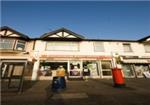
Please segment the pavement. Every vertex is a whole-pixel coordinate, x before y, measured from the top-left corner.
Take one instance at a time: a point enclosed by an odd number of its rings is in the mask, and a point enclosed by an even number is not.
[[[32,82],[30,81],[25,81],[24,84],[24,91],[20,94],[14,90],[12,89],[11,91],[5,88],[4,84],[2,84],[1,95],[1,105],[150,105],[150,79],[143,78],[137,79],[139,78],[133,78],[129,79],[125,79],[126,87],[122,88],[117,88],[113,86],[113,80],[111,79],[89,79],[88,81],[78,80],[67,81],[67,89],[56,92],[52,92],[51,89],[51,85],[52,81],[45,81],[47,80],[41,81]]]

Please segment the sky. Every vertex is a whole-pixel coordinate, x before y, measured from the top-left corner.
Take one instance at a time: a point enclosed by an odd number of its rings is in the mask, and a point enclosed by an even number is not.
[[[150,1],[95,1],[1,1],[1,26],[8,26],[18,31],[27,35],[32,38],[36,38],[39,37],[45,33],[64,27],[74,32],[83,36],[88,39],[114,39],[133,40],[137,40],[146,36],[150,35]]]

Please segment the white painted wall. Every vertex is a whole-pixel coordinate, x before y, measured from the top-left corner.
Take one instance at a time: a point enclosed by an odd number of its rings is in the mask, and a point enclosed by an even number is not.
[[[79,42],[79,51],[45,51],[46,45],[46,41],[37,40],[35,44],[35,50],[33,51],[38,52],[39,52],[39,55],[43,54],[46,55],[44,54],[53,55],[111,55],[112,52],[117,53],[120,55],[137,56],[150,56],[150,53],[145,53],[144,45],[140,43],[134,42],[108,42],[104,42],[103,41],[104,45],[105,52],[95,52],[94,49],[94,44],[93,42],[95,41],[83,41]],[[133,52],[124,52],[123,49],[123,43],[130,43],[131,45],[131,49],[132,47]]]

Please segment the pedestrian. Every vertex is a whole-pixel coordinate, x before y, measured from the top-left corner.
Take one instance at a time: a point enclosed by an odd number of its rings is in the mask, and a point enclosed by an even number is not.
[[[63,66],[61,65],[60,65],[57,70],[56,73],[57,78],[58,77],[59,84],[61,89],[65,89],[66,87],[65,74],[65,70]]]
[[[61,77],[65,77],[65,70],[63,66],[61,65],[57,68],[56,75],[56,76]]]
[[[88,76],[90,76],[90,70],[86,67],[88,66],[84,66],[83,73],[84,78],[87,82],[88,80]]]

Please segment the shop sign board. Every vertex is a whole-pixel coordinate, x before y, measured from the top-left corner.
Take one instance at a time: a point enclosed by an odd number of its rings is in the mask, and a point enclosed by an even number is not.
[[[41,55],[40,59],[41,58],[73,58],[78,59],[76,58],[81,59],[110,59],[113,57],[109,56],[102,56],[96,55],[98,56],[92,55],[50,55],[46,54],[48,55]]]

